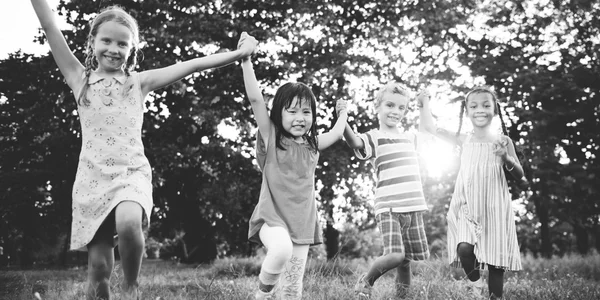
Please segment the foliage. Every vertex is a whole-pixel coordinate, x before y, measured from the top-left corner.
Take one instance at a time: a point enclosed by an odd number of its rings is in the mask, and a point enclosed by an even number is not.
[[[61,1],[58,10],[74,28],[64,31],[68,44],[82,60],[89,19],[102,8],[115,3],[125,8],[138,20],[144,45],[139,71],[160,67],[225,50],[235,49],[241,31],[254,35],[262,44],[254,58],[256,72],[268,100],[284,81],[302,81],[310,86],[319,99],[318,132],[326,131],[334,123],[333,103],[339,99],[351,100],[350,126],[359,133],[377,127],[372,105],[374,90],[391,79],[400,80],[414,90],[423,86],[437,86],[447,99],[457,99],[476,81],[493,85],[501,96],[511,136],[525,152],[527,174],[533,190],[513,194],[526,209],[519,221],[519,237],[523,250],[546,255],[571,251],[574,240],[580,253],[589,250],[595,234],[596,248],[600,248],[598,190],[597,131],[599,99],[599,3],[591,1],[549,1],[545,6],[536,1],[412,1],[382,2],[338,0],[316,1],[183,1],[135,0],[92,1]],[[153,169],[154,203],[150,236],[169,242],[165,253],[191,263],[209,262],[217,257],[254,254],[254,247],[247,242],[247,224],[260,190],[261,173],[253,162],[256,125],[244,97],[240,68],[234,65],[195,74],[151,94],[146,103],[143,139]],[[74,99],[50,55],[39,57],[17,52],[0,62],[0,235],[7,244],[4,250],[25,265],[32,265],[43,245],[62,250],[63,255],[50,260],[64,263],[68,240],[55,240],[58,233],[70,232],[71,193],[80,147],[80,129]],[[324,224],[329,259],[350,250],[346,240],[339,242],[338,224],[356,224],[358,233],[357,246],[375,225],[364,182],[373,180],[372,169],[363,161],[359,161],[342,141],[322,153],[317,174],[319,210]],[[426,216],[428,238],[441,251],[445,233],[445,211],[452,191],[455,169],[445,176],[424,180],[430,211]],[[419,121],[413,107],[403,126],[412,130]],[[356,248],[347,255],[361,258],[371,252]],[[223,126],[238,132],[236,136],[223,136]]]

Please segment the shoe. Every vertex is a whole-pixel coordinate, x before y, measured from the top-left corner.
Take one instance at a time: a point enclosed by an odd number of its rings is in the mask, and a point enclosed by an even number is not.
[[[275,297],[274,290],[273,290],[269,292],[264,292],[260,290],[258,290],[255,294],[254,300],[275,300]]]
[[[354,291],[357,296],[358,300],[365,300],[370,299],[372,288],[372,287],[365,279],[366,274],[362,274],[359,278],[356,284],[355,283]]]
[[[467,289],[469,293],[470,294],[474,296],[478,299],[482,298],[484,296],[484,292],[485,284],[482,275],[477,281],[472,282],[467,279]]]

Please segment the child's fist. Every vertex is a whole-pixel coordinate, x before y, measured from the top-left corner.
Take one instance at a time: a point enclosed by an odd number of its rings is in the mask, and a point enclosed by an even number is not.
[[[244,53],[244,57],[246,58],[252,54],[255,53],[258,42],[257,41],[254,37],[250,35],[245,32],[243,32],[240,37],[240,39],[238,42],[238,47],[236,47]]]
[[[492,146],[494,154],[498,155],[504,159],[508,156],[508,147],[509,141],[507,136],[502,135],[499,140],[494,141]]]
[[[430,100],[431,96],[428,90],[424,89],[420,90],[417,96],[418,105],[419,107],[423,107],[423,104],[428,102]]]
[[[337,100],[336,103],[336,114],[339,116],[341,112],[347,112],[347,101],[343,100]]]

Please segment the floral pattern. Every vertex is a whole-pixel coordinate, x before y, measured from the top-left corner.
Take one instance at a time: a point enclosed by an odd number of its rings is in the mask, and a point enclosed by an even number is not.
[[[87,96],[90,103],[78,105],[78,111],[82,125],[82,149],[73,190],[73,205],[72,210],[73,218],[71,234],[71,250],[84,250],[104,220],[119,203],[126,200],[138,202],[144,210],[144,225],[149,224],[149,217],[152,207],[152,199],[151,168],[145,155],[141,135],[141,129],[143,118],[143,99],[138,78],[138,74],[134,72],[130,76],[101,78],[96,72],[89,76]],[[76,96],[78,91],[73,91]]]

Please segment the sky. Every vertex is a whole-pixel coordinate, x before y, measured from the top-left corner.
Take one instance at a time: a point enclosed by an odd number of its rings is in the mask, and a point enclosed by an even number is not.
[[[34,37],[38,35],[38,30],[40,26],[39,22],[36,16],[30,1],[24,0],[2,0],[0,3],[0,28],[2,28],[0,36],[0,59],[7,58],[9,53],[13,53],[21,49],[24,53],[46,54],[50,49],[48,45],[40,45],[34,41]],[[60,0],[47,0],[51,8],[55,9]],[[65,22],[59,18],[59,22],[62,26],[66,26]]]

